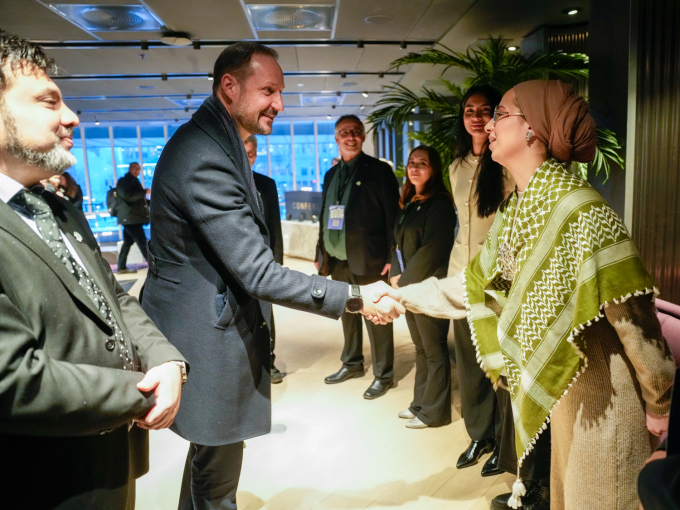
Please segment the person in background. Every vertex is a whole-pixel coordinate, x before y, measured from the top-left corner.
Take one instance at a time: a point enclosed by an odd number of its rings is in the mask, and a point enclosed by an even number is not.
[[[330,275],[333,280],[359,285],[388,280],[393,242],[393,228],[399,201],[399,185],[389,165],[363,153],[362,148],[366,136],[363,123],[355,115],[346,115],[339,118],[335,126],[335,137],[341,156],[341,162],[329,170],[324,177],[319,238],[315,265],[322,276]],[[375,399],[385,394],[393,386],[393,371],[394,349],[392,323],[383,328],[366,321],[372,351],[374,381],[364,394],[365,399]],[[342,321],[345,343],[341,358],[343,365],[339,371],[325,378],[326,384],[335,384],[364,375],[362,344],[362,318],[355,314],[343,314]]]
[[[147,253],[147,239],[143,227],[149,223],[149,208],[146,196],[151,189],[144,189],[138,178],[141,172],[141,166],[136,161],[129,165],[128,173],[117,181],[116,191],[118,199],[118,224],[123,226],[123,241],[118,260],[118,274],[136,273],[136,270],[127,268],[127,259],[131,245],[136,244],[145,260],[148,260]]]
[[[383,292],[394,299],[400,299],[408,310],[437,317],[468,318],[482,367],[495,384],[505,375],[512,399],[517,456],[521,465],[550,423],[551,451],[549,508],[556,510],[588,508],[631,510],[638,509],[637,477],[655,442],[650,435],[659,436],[667,429],[671,387],[675,370],[673,356],[662,334],[654,306],[655,285],[622,221],[593,187],[569,171],[566,162],[591,162],[596,152],[597,132],[586,101],[561,81],[535,80],[521,83],[506,92],[487,127],[493,159],[508,169],[517,184],[516,190],[498,209],[496,219],[483,248],[462,273],[442,280],[433,279],[396,289],[384,285]],[[528,490],[518,476],[506,506],[521,507]]]
[[[270,238],[270,247],[274,255],[274,260],[279,264],[283,265],[283,237],[281,223],[278,193],[275,180],[269,177],[253,171],[253,176],[255,185],[262,200],[263,212]],[[270,336],[271,336],[271,380],[272,384],[282,383],[283,375],[275,366],[275,326],[273,312],[272,317]],[[253,169],[257,156],[257,139],[254,134],[245,140],[244,145],[251,168]]]
[[[70,201],[74,206],[81,211],[83,211],[83,193],[81,187],[76,182],[74,178],[68,172],[64,172],[60,177],[59,185],[60,185],[59,191],[61,192],[63,197]]]
[[[514,180],[491,156],[488,146],[488,135],[484,128],[493,116],[493,111],[500,101],[502,94],[488,84],[469,88],[461,100],[456,147],[457,158],[449,168],[450,182],[459,221],[459,231],[449,259],[448,276],[460,273],[480,251],[494,220],[496,210],[501,203],[515,188]],[[482,468],[482,476],[492,476],[498,474],[500,427],[498,404],[493,386],[479,365],[467,318],[452,320],[457,374],[459,384],[462,415],[471,443],[458,459],[457,468],[461,469],[477,464],[482,455],[488,452],[493,453]]]
[[[136,300],[121,288],[104,259],[84,216],[70,202],[36,186],[42,180],[61,173],[77,162],[70,152],[79,118],[64,104],[60,90],[47,74],[56,70],[56,66],[40,47],[0,30],[0,450],[3,455],[1,508],[41,510],[129,510],[135,506],[135,480],[148,471],[148,431],[169,427],[179,407],[183,377],[188,369],[182,356],[155,327]]]
[[[399,203],[402,210],[395,223],[394,232],[395,245],[392,251],[390,282],[394,288],[422,281],[430,277],[446,277],[449,257],[455,237],[456,215],[451,194],[446,188],[443,178],[441,158],[436,150],[427,146],[419,146],[411,151],[408,159],[406,180]],[[451,376],[447,339],[449,320],[406,312],[405,316],[410,333],[416,349],[414,398],[409,408],[399,413],[398,417],[409,420],[405,427],[417,429],[442,426],[451,423]]]

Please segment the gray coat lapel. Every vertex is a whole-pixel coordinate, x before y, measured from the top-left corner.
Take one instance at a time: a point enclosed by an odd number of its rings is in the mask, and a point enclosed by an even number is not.
[[[78,300],[95,315],[101,324],[110,329],[108,325],[85,292],[80,286],[77,280],[57,258],[49,247],[19,216],[10,206],[0,201],[0,228],[6,231],[27,247],[43,260],[45,264],[62,282],[74,298]],[[27,272],[35,268],[26,267]]]

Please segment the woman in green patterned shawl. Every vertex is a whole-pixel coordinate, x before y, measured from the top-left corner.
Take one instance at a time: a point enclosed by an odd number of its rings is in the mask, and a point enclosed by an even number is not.
[[[636,478],[659,435],[666,430],[674,365],[670,351],[663,337],[653,303],[656,289],[621,219],[587,182],[570,173],[566,163],[591,161],[596,145],[595,126],[585,101],[569,85],[556,81],[531,81],[517,85],[504,96],[487,128],[493,159],[507,168],[518,185],[516,191],[500,206],[482,252],[458,275],[442,280],[432,279],[385,293],[401,300],[409,311],[445,318],[468,318],[481,366],[496,385],[501,375],[506,376],[512,400],[517,453],[520,465],[531,449],[549,421],[552,437],[550,509],[577,509],[638,510]],[[507,505],[518,509],[525,489],[518,478]]]

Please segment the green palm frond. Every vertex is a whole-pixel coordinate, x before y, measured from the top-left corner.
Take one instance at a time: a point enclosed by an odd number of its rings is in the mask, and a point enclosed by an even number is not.
[[[625,169],[625,162],[618,151],[622,149],[614,132],[608,129],[601,127],[597,127],[597,146],[594,158],[590,163],[578,163],[578,169],[582,178],[587,179],[589,169],[593,170],[596,177],[603,170],[605,174],[604,182],[608,181],[610,174],[610,162],[617,164],[621,169]]]
[[[462,87],[440,78],[445,93],[436,92],[431,89],[423,88],[416,92],[396,83],[386,88],[387,92],[376,104],[377,108],[366,119],[373,124],[373,129],[384,128],[400,132],[417,108],[421,113],[432,112],[434,121],[422,132],[408,134],[411,138],[421,143],[433,146],[439,151],[446,170],[453,160],[457,135],[456,125],[459,108],[457,104],[469,87],[488,83],[504,93],[521,82],[534,79],[558,79],[574,84],[585,84],[588,77],[588,56],[580,53],[568,54],[561,51],[550,53],[536,53],[525,56],[518,52],[510,52],[502,36],[497,37],[489,36],[486,40],[462,52],[456,52],[442,45],[442,49],[429,48],[420,53],[411,53],[392,62],[390,69],[412,64],[426,64],[442,66],[442,74],[451,68],[465,70],[469,75],[463,80]],[[603,169],[606,181],[609,177],[611,162],[623,168],[624,162],[620,154],[621,147],[614,132],[598,127],[597,151],[591,164],[578,164],[578,170],[585,178],[590,168],[597,176]]]
[[[404,123],[408,121],[414,110],[418,109],[442,116],[458,116],[458,105],[448,98],[430,89],[423,88],[420,96],[402,85],[397,83],[385,87],[386,93],[376,104],[377,109],[368,116],[367,121],[373,124],[373,130],[383,127],[393,130],[400,130]]]

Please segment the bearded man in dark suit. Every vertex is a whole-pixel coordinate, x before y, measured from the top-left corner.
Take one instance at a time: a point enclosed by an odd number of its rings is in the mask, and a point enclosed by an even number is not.
[[[184,358],[163,336],[144,313],[138,301],[125,293],[106,264],[84,216],[69,202],[36,186],[41,180],[62,173],[76,161],[69,151],[78,118],[63,102],[60,91],[47,74],[55,65],[40,48],[0,31],[0,448],[3,458],[1,507],[43,510],[134,508],[134,480],[148,471],[148,429],[168,428],[179,406]]]
[[[151,238],[149,246],[149,268],[143,302],[146,312],[192,364],[191,378],[183,390],[183,400],[171,429],[191,442],[186,462],[179,509],[236,508],[236,495],[245,439],[268,433],[271,427],[270,364],[271,302],[336,319],[347,310],[382,317],[385,324],[404,311],[395,301],[374,303],[376,287],[360,289],[316,275],[310,276],[284,268],[277,263],[269,246],[270,238],[243,142],[252,134],[270,134],[275,115],[282,110],[283,75],[275,51],[255,42],[238,42],[226,48],[215,62],[213,93],[185,125],[180,127],[165,147],[156,167],[151,195]]]

